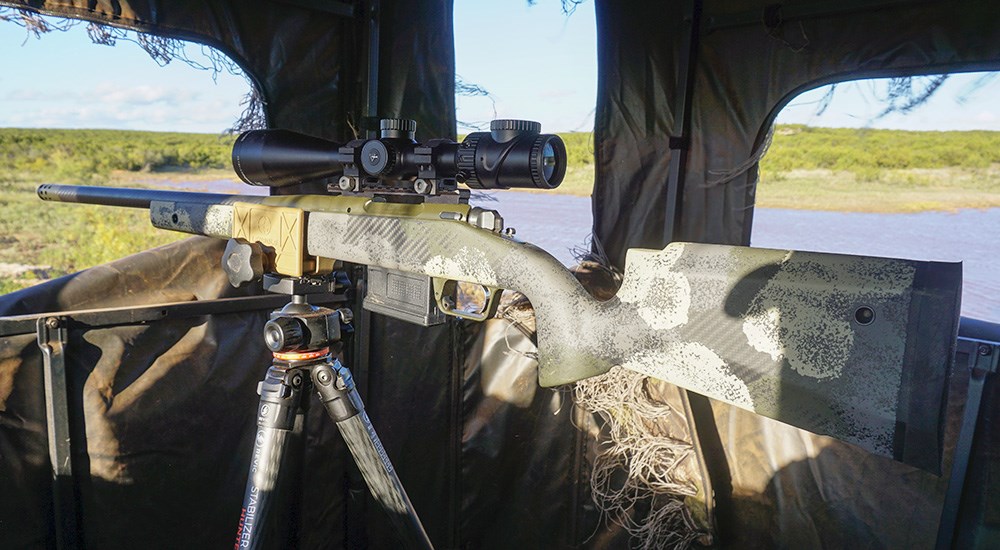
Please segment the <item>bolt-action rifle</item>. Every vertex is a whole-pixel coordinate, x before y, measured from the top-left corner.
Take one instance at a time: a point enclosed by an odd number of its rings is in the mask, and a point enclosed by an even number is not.
[[[325,180],[328,195],[251,196],[49,185],[38,188],[41,199],[149,208],[151,223],[158,228],[231,240],[223,264],[235,284],[271,273],[294,278],[322,277],[344,262],[369,266],[370,280],[366,308],[425,325],[441,321],[442,315],[481,320],[491,315],[502,288],[524,293],[535,308],[540,385],[555,386],[599,375],[618,365],[787,423],[854,443],[872,452],[914,463],[907,451],[915,445],[939,446],[942,385],[956,335],[961,271],[957,264],[675,242],[660,250],[629,249],[622,286],[615,297],[603,302],[593,299],[566,267],[540,248],[516,240],[495,211],[470,206],[461,182],[472,188],[556,187],[565,173],[566,151],[558,136],[540,134],[536,122],[494,121],[491,132],[472,133],[461,144],[445,139],[416,144],[411,121],[383,120],[381,138],[339,144],[278,129],[244,133],[234,145],[234,168],[247,184],[279,186]],[[489,298],[471,309],[455,302],[458,283],[482,286]],[[937,464],[916,463],[934,470]]]

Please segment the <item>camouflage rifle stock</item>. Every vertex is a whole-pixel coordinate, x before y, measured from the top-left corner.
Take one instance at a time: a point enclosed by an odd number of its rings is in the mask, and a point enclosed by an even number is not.
[[[37,193],[46,200],[148,207],[154,227],[261,244],[274,251],[274,271],[289,276],[306,276],[337,260],[432,277],[445,312],[463,316],[441,301],[444,281],[463,281],[494,289],[510,289],[526,294],[536,313],[539,384],[553,387],[604,373],[617,364],[782,422],[854,443],[872,452],[936,471],[940,460],[940,419],[945,381],[957,329],[961,267],[954,264],[676,242],[661,250],[630,249],[622,286],[616,296],[602,303],[591,297],[566,268],[542,249],[514,240],[483,219],[493,220],[466,204],[409,204],[378,202],[361,197],[311,195],[259,197],[45,185]]]

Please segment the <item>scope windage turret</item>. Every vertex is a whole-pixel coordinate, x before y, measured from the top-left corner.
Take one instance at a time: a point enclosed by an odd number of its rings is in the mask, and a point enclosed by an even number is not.
[[[238,176],[247,184],[279,187],[326,179],[343,175],[377,180],[389,184],[418,179],[453,180],[478,189],[530,188],[553,189],[561,183],[566,171],[566,148],[560,137],[552,134],[540,134],[540,123],[520,120],[496,120],[491,123],[491,131],[472,133],[461,143],[439,138],[419,145],[414,139],[416,125],[414,121],[401,119],[383,119],[380,124],[380,139],[356,140],[343,144],[285,130],[254,130],[240,135],[233,147],[233,165]]]

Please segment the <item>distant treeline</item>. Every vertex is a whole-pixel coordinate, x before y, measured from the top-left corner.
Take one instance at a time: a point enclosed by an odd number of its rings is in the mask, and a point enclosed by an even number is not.
[[[981,169],[1000,162],[1000,131],[912,131],[809,127],[802,125],[778,125],[775,130],[772,144],[762,163],[768,170],[782,172],[798,169],[821,169],[855,171],[859,169],[926,169],[949,168]]]
[[[23,175],[29,173],[39,176],[57,177],[62,180],[85,181],[118,170],[138,172],[181,168],[186,169],[227,168],[230,164],[231,149],[234,137],[207,134],[106,130],[16,129],[0,129],[0,173]]]
[[[116,171],[162,171],[170,169],[224,169],[229,167],[233,136],[201,134],[97,130],[0,129],[0,174],[34,175],[77,181],[84,181]],[[798,125],[781,125],[776,128],[772,146],[762,162],[765,172],[780,173],[798,169],[823,169],[867,174],[881,170],[946,168],[981,169],[1000,163],[1000,132],[981,131],[947,132],[817,128]],[[593,161],[592,135],[588,133],[563,133],[571,166],[591,165]]]

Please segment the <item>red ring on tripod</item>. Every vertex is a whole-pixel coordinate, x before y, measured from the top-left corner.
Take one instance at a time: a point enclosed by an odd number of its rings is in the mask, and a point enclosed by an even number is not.
[[[310,352],[288,352],[286,353],[272,352],[275,359],[288,362],[297,361],[306,361],[324,357],[329,355],[330,351],[328,347],[321,350]]]

